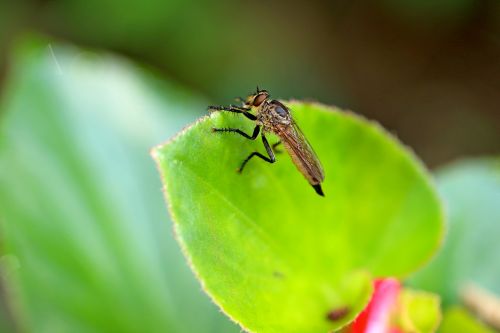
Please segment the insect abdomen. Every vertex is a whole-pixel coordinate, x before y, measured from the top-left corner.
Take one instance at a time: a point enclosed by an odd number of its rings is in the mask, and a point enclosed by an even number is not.
[[[316,185],[321,183],[324,179],[324,175],[321,166],[316,163],[316,160],[306,161],[301,157],[297,153],[292,146],[291,146],[285,142],[283,144],[292,159],[293,162],[297,168],[303,175],[308,181],[312,185]]]

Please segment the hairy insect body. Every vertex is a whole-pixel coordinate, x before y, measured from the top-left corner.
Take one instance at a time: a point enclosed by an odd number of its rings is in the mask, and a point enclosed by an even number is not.
[[[295,124],[287,108],[281,102],[274,100],[263,102],[257,115],[258,122],[261,123],[265,132],[271,132],[280,137],[282,143],[297,168],[309,182],[312,185],[319,185],[324,179],[324,173],[321,165],[307,140],[299,129]]]
[[[263,103],[257,110],[257,121],[262,125],[265,132],[271,132],[275,133],[278,128],[285,130],[288,126],[292,125],[293,120],[286,107],[280,102],[275,100],[271,100]]]
[[[247,163],[252,157],[256,156],[270,163],[275,163],[275,157],[273,149],[277,144],[282,143],[297,168],[308,181],[319,195],[324,196],[320,183],[324,180],[324,172],[317,156],[309,143],[299,128],[294,121],[287,107],[278,101],[269,99],[269,94],[264,90],[258,90],[255,94],[248,96],[242,107],[228,106],[230,107],[209,107],[209,109],[216,110],[233,112],[242,114],[251,120],[255,121],[256,126],[251,136],[238,129],[232,128],[214,128],[213,131],[218,132],[234,132],[252,140],[256,139],[260,131],[262,140],[268,156],[265,156],[258,152],[251,153],[243,162],[239,170],[241,172]],[[265,133],[273,133],[279,137],[281,141],[271,147],[266,138]]]

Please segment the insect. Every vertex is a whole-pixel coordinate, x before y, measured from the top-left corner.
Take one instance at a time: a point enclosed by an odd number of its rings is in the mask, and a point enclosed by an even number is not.
[[[240,114],[257,123],[251,135],[250,135],[237,128],[212,128],[213,132],[230,133],[236,133],[250,140],[255,140],[260,133],[263,144],[268,155],[266,156],[256,151],[251,153],[242,163],[237,172],[242,172],[244,168],[251,159],[256,156],[269,163],[273,163],[276,161],[274,149],[278,144],[282,143],[297,168],[312,186],[318,195],[324,196],[321,184],[324,179],[324,171],[318,158],[308,141],[293,119],[289,109],[283,104],[277,100],[271,99],[269,93],[265,90],[259,90],[258,87],[256,93],[249,96],[245,100],[240,98],[243,106],[209,106],[208,110],[215,111],[225,111]],[[265,134],[270,132],[278,136],[281,139],[271,147],[267,139]]]

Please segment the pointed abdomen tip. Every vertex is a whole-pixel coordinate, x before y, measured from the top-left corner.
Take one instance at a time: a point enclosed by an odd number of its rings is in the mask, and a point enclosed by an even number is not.
[[[312,185],[312,186],[318,195],[325,197],[323,196],[325,196],[322,189],[320,184],[315,184],[317,185]]]

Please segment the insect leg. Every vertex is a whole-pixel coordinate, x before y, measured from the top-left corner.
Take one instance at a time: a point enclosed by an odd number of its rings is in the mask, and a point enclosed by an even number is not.
[[[280,150],[275,149],[278,147],[276,146],[278,146],[283,142],[279,141],[275,143],[272,146],[272,148],[275,153],[282,153],[282,151]]]
[[[246,117],[251,120],[255,120],[258,118],[257,117],[249,112],[248,109],[231,105],[229,106],[209,106],[208,109],[209,111],[213,110],[218,111],[224,111],[242,114]]]
[[[258,124],[254,129],[252,134],[251,136],[244,132],[239,129],[231,128],[212,128],[212,131],[215,132],[230,132],[237,133],[248,139],[253,140],[255,140],[258,135],[260,131],[260,127]]]
[[[242,172],[245,166],[252,157],[256,156],[260,158],[269,163],[273,163],[276,161],[275,156],[272,149],[267,140],[264,134],[262,133],[261,135],[263,143],[269,157],[265,156],[262,154],[258,152],[254,152],[249,155],[243,162],[238,170],[238,172]]]

